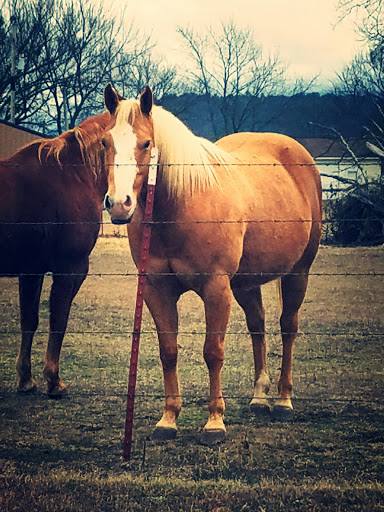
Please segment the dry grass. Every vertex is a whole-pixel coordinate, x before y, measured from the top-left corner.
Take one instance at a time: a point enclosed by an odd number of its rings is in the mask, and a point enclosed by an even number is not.
[[[0,511],[7,511],[219,511],[354,511],[383,510],[384,458],[383,352],[384,292],[381,276],[323,275],[328,274],[384,273],[383,248],[344,248],[322,247],[313,269],[310,285],[302,312],[301,331],[295,352],[294,375],[296,416],[290,425],[252,417],[247,406],[252,390],[251,348],[241,310],[234,304],[228,332],[223,384],[227,402],[226,420],[228,431],[227,442],[213,449],[200,445],[200,433],[207,417],[207,372],[202,358],[203,314],[201,300],[187,293],[180,302],[180,370],[184,403],[177,440],[166,443],[154,443],[149,436],[162,410],[162,384],[157,345],[152,321],[145,311],[140,354],[132,462],[126,463],[122,458],[125,399],[136,285],[135,277],[102,274],[136,273],[128,253],[127,240],[122,238],[100,238],[92,255],[91,273],[75,300],[62,355],[62,375],[71,392],[68,399],[52,401],[45,396],[41,373],[48,323],[48,282],[45,287],[41,307],[41,320],[33,351],[34,372],[40,387],[36,396],[20,396],[15,393],[15,360],[18,348],[18,302],[17,281],[10,279],[0,281],[1,334],[0,341]],[[265,292],[270,348],[269,360],[271,375],[275,382],[279,371],[281,346],[277,330],[278,310],[274,286],[267,286]]]

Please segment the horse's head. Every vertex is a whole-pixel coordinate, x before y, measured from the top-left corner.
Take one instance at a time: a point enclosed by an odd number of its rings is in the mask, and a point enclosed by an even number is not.
[[[113,223],[122,224],[130,222],[134,213],[140,192],[148,177],[151,152],[154,142],[153,122],[151,114],[153,102],[151,89],[147,86],[141,95],[139,101],[133,100],[125,100],[108,84],[104,92],[105,105],[113,117],[114,123],[104,136],[103,142],[106,151],[107,161],[109,166],[108,189],[105,199],[105,207],[109,212]]]

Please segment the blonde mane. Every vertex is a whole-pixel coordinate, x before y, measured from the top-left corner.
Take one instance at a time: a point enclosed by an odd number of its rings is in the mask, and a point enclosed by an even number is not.
[[[222,169],[227,173],[229,172],[228,165],[238,162],[236,159],[208,140],[196,136],[177,118],[169,112],[158,106],[154,106],[152,110],[154,129],[154,143],[159,151],[159,172],[158,179],[165,186],[170,197],[174,198],[187,195],[192,195],[197,192],[202,191],[214,186],[220,186],[219,176]],[[128,122],[132,125],[138,115],[141,115],[138,100],[126,100],[121,102],[117,111],[116,125]]]

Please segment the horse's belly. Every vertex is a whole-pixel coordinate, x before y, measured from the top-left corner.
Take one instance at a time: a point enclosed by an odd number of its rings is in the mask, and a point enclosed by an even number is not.
[[[46,253],[44,245],[44,234],[39,230],[33,227],[17,225],[13,225],[0,230],[0,275],[17,275],[22,273],[41,272],[44,270]]]
[[[32,273],[39,273],[44,274],[51,271],[59,271],[71,266],[73,262],[83,261],[90,253],[96,240],[98,228],[93,226],[82,229],[75,226],[70,229],[64,229],[59,230],[45,226],[14,226],[10,229],[0,231],[0,276],[8,276]]]

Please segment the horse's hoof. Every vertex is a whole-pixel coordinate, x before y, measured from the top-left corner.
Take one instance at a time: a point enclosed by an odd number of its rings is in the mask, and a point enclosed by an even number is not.
[[[152,434],[152,439],[156,441],[167,441],[175,439],[177,434],[177,430],[175,428],[165,427],[156,427]]]
[[[210,446],[216,445],[224,441],[226,433],[225,430],[221,429],[215,429],[211,430],[203,430],[201,441],[202,444]]]
[[[252,403],[251,401],[250,406],[250,410],[253,415],[260,417],[268,417],[268,419],[271,415],[271,408],[269,404],[267,402],[263,403]]]
[[[35,382],[30,382],[23,384],[19,384],[17,391],[18,393],[25,394],[31,394],[36,393],[37,389],[37,386]]]
[[[278,405],[273,407],[272,412],[272,418],[274,421],[287,422],[293,421],[294,417],[294,412],[292,408],[284,406]]]
[[[68,394],[68,390],[65,385],[58,385],[47,392],[48,397],[54,399],[60,399],[66,397]]]

